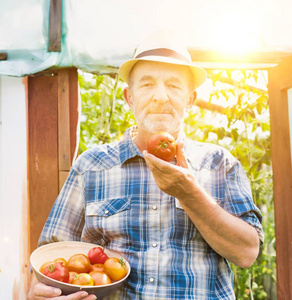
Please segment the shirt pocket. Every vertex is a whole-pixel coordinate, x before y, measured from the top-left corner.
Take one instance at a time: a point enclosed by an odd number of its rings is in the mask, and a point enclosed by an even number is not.
[[[128,231],[128,224],[129,214],[131,210],[131,198],[127,197],[122,198],[108,199],[103,199],[102,201],[98,201],[87,203],[85,209],[85,226],[83,232],[84,239],[88,241],[100,244],[102,239],[104,241],[106,246],[113,241],[124,244],[127,239]]]
[[[86,216],[91,217],[89,216],[104,217],[109,217],[114,215],[125,211],[130,209],[131,203],[131,199],[128,197],[124,198],[108,199],[98,202],[87,203],[86,207]]]

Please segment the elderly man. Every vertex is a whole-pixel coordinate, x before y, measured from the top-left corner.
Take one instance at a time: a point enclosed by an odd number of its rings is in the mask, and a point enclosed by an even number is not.
[[[120,142],[94,147],[81,155],[74,164],[67,180],[53,208],[41,235],[39,245],[56,241],[71,240],[85,241],[100,244],[103,239],[106,247],[122,253],[129,261],[132,271],[125,285],[108,299],[234,299],[232,276],[228,261],[242,267],[250,267],[257,257],[263,237],[261,222],[261,213],[253,203],[248,181],[239,162],[226,150],[216,145],[187,140],[182,130],[182,126],[185,113],[192,105],[196,97],[195,89],[206,80],[206,71],[192,64],[190,56],[186,49],[175,43],[173,39],[154,35],[137,49],[135,58],[124,63],[119,70],[120,76],[129,85],[124,91],[124,97],[134,113],[138,125],[128,129]],[[169,132],[177,141],[177,151],[175,159],[169,163],[147,152],[147,142],[150,136],[161,131]],[[30,293],[31,299],[44,299],[52,297],[56,299],[95,299],[95,296],[80,292],[66,296],[57,297],[61,291],[34,281]]]

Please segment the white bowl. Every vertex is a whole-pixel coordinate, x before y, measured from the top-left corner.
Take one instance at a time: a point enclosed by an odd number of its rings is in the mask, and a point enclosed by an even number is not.
[[[64,242],[58,242],[52,243],[42,246],[38,248],[31,254],[30,258],[30,262],[34,272],[39,282],[61,289],[63,295],[66,295],[82,290],[86,291],[90,294],[96,295],[97,299],[101,299],[113,293],[121,287],[124,283],[126,279],[129,275],[131,270],[130,266],[127,260],[115,251],[104,249],[104,252],[110,257],[123,258],[126,264],[128,270],[127,274],[124,278],[120,280],[107,285],[97,286],[79,286],[61,282],[48,277],[41,273],[39,270],[42,265],[47,262],[62,257],[67,260],[74,254],[83,254],[87,255],[89,250],[94,247],[97,247],[98,245],[89,243],[73,241],[66,241]]]

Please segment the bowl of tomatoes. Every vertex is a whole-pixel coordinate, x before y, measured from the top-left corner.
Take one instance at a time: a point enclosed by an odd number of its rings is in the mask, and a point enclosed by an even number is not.
[[[62,242],[56,242],[45,245],[38,248],[31,254],[30,259],[32,268],[39,282],[61,289],[64,296],[81,290],[85,290],[90,294],[95,294],[98,300],[108,296],[115,292],[123,285],[130,273],[131,269],[127,260],[121,255],[113,250],[105,249],[101,246],[91,243],[72,241],[66,241]]]

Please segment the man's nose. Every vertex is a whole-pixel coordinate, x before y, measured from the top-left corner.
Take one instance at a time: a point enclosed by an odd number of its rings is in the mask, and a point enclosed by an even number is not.
[[[169,99],[167,91],[165,87],[160,85],[158,86],[157,86],[154,92],[153,99],[153,100],[158,102],[160,103],[164,103],[168,101]]]

